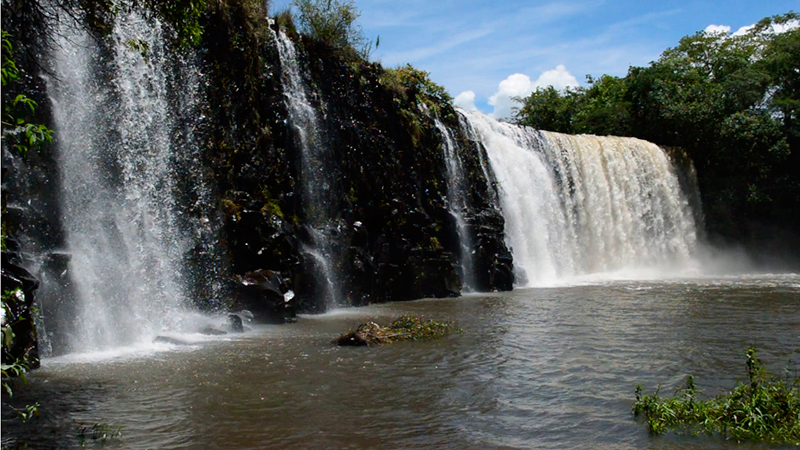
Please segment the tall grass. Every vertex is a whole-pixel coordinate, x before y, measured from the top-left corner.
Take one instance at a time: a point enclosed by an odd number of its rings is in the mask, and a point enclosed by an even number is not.
[[[699,400],[693,377],[689,375],[685,388],[678,391],[674,397],[660,397],[657,392],[643,395],[641,385],[636,388],[636,401],[633,407],[634,416],[644,415],[650,433],[660,434],[670,431],[682,433],[718,435],[737,441],[758,441],[780,444],[800,445],[800,377],[787,381],[780,380],[766,370],[757,356],[755,349],[751,348],[746,351],[746,363],[749,382],[740,384],[728,393],[706,400]]]

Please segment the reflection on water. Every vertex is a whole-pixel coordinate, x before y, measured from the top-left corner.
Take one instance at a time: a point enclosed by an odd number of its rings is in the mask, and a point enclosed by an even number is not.
[[[744,350],[754,344],[769,367],[780,374],[787,364],[796,371],[800,355],[800,276],[785,275],[659,282],[622,282],[466,296],[462,298],[377,305],[320,316],[304,316],[295,325],[259,327],[237,340],[217,340],[137,357],[118,358],[102,361],[48,360],[12,401],[17,407],[35,399],[41,402],[42,418],[32,426],[9,420],[8,407],[3,412],[3,445],[12,444],[12,436],[24,435],[33,448],[77,448],[76,431],[80,427],[102,422],[123,427],[122,448],[256,449],[271,448],[721,448],[763,448],[757,445],[737,445],[713,439],[670,436],[652,437],[630,414],[634,389],[639,382],[649,391],[661,382],[664,394],[673,392],[693,373],[701,390],[711,396],[745,377]],[[457,322],[466,332],[433,342],[406,342],[378,348],[340,348],[330,345],[331,338],[365,320],[388,321],[404,313]]]

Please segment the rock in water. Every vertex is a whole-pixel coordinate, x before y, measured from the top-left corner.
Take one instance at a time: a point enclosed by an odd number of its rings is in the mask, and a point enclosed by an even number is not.
[[[163,343],[177,345],[191,345],[191,343],[180,339],[167,336],[157,336],[154,340],[154,342],[159,343]]]
[[[243,321],[238,315],[234,314],[228,314],[228,322],[232,332],[239,333],[244,332]]]
[[[428,340],[439,339],[453,332],[463,332],[455,323],[447,322],[425,321],[417,317],[405,315],[399,318],[387,327],[382,327],[374,322],[366,322],[358,326],[355,330],[345,333],[332,342],[341,346],[372,346],[406,340]]]
[[[228,333],[225,331],[214,328],[210,326],[206,326],[200,330],[200,334],[214,336],[221,335],[225,335]]]
[[[285,281],[279,272],[267,270],[257,270],[237,277],[238,282],[237,295],[237,306],[248,311],[256,323],[283,323],[293,320],[296,315],[293,303],[286,300],[286,294],[290,291]]]

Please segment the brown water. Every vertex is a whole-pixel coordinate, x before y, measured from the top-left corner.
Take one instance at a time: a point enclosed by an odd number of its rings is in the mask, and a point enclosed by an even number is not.
[[[43,368],[12,399],[17,407],[35,399],[41,403],[42,418],[23,426],[3,408],[3,446],[21,437],[34,448],[78,448],[77,429],[99,423],[123,427],[121,438],[106,442],[108,448],[149,449],[400,448],[490,449],[501,448],[670,448],[770,448],[751,444],[738,444],[707,437],[649,436],[644,425],[630,414],[637,383],[650,392],[661,382],[663,393],[672,393],[692,373],[704,394],[714,395],[745,377],[744,350],[756,344],[762,360],[775,372],[798,371],[800,359],[800,275],[771,275],[708,280],[611,283],[469,296],[461,298],[378,305],[301,318],[295,325],[260,327],[235,340],[217,340],[183,348],[171,347],[147,354],[76,356],[44,361]],[[365,320],[387,322],[406,312],[434,319],[456,321],[466,332],[437,341],[400,343],[378,348],[341,348],[330,345],[330,339]],[[85,445],[99,447],[102,443],[89,439]]]

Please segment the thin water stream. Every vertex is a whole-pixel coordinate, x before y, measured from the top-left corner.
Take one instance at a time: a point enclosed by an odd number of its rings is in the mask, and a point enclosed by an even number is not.
[[[223,339],[186,347],[167,346],[145,356],[85,356],[45,360],[42,369],[32,375],[32,382],[13,397],[16,406],[39,399],[43,416],[35,424],[25,425],[3,412],[3,446],[12,444],[10,436],[20,436],[36,448],[78,448],[77,429],[97,423],[123,426],[122,437],[112,446],[129,449],[410,448],[474,449],[547,448],[685,449],[708,448],[754,449],[768,446],[727,442],[715,438],[667,435],[655,438],[629,413],[637,383],[652,392],[660,382],[663,393],[672,393],[692,373],[703,394],[714,395],[745,377],[744,350],[756,344],[762,360],[778,375],[787,367],[796,372],[800,356],[800,275],[763,275],[686,280],[597,282],[557,288],[524,289],[501,294],[476,294],[461,298],[376,305],[318,316],[304,316],[294,325],[260,327],[235,340]],[[378,348],[341,348],[330,345],[331,338],[365,320],[388,321],[404,313],[458,322],[466,332],[437,341],[401,343]]]

